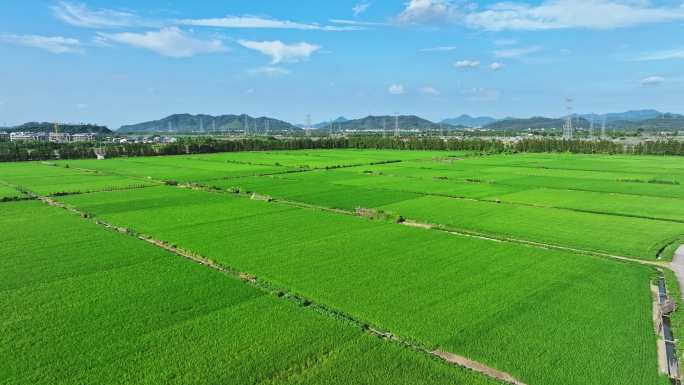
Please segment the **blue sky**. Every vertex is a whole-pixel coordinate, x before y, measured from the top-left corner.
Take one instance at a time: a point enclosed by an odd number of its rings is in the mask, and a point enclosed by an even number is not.
[[[562,116],[565,97],[573,97],[576,112],[610,112],[645,108],[684,113],[681,103],[684,87],[684,1],[623,0],[459,1],[433,0],[340,0],[325,2],[309,0],[138,1],[128,0],[72,1],[0,1],[0,125],[11,125],[33,120],[102,123],[113,128],[181,112],[214,114],[243,113],[270,116],[301,123],[309,113],[315,123],[343,115],[350,118],[374,114],[416,114],[435,120],[462,114],[523,117],[535,115]]]

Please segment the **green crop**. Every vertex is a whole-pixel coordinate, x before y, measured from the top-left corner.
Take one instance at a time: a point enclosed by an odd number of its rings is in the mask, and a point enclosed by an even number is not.
[[[598,384],[657,384],[655,341],[651,319],[650,268],[593,257],[457,236],[317,210],[251,200],[230,195],[163,187],[65,197],[63,201],[120,226],[129,227],[269,281],[276,286],[290,288],[303,295],[410,339],[470,357],[511,373],[529,383]]]
[[[0,277],[0,308],[4,309],[0,328],[0,376],[2,384],[217,384],[407,384],[441,384],[490,385],[495,383],[482,376],[441,363],[413,350],[366,335],[358,328],[258,290],[233,278],[188,261],[131,237],[106,230],[65,211],[36,202],[0,204]]]

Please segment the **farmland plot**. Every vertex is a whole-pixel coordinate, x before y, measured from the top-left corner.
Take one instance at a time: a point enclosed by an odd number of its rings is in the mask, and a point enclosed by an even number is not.
[[[366,335],[358,328],[255,289],[233,278],[188,261],[131,237],[108,231],[65,211],[36,202],[0,203],[0,282],[2,317],[0,324],[0,383],[5,384],[210,384],[406,384],[437,384],[494,385],[484,377],[442,363],[414,351]]]
[[[409,160],[438,158],[453,156],[464,156],[466,152],[418,151],[336,149],[338,150],[307,150],[263,152],[243,152],[200,155],[194,157],[214,161],[225,161],[242,162],[251,164],[278,165],[302,169],[329,168],[342,166],[365,165],[393,161],[405,161]]]
[[[24,196],[22,193],[15,189],[10,187],[4,186],[0,184],[0,200],[18,198]]]
[[[380,175],[367,175],[349,171],[331,170],[265,178],[261,177],[208,183],[212,187],[265,194],[278,198],[334,208],[353,210],[359,207],[379,209],[414,220],[482,233],[605,253],[648,259],[655,259],[659,251],[670,242],[684,234],[684,224],[667,222],[662,220],[684,221],[684,207],[678,199],[644,197],[563,190],[538,189],[511,191],[500,190],[496,184],[439,180],[428,180]],[[478,201],[445,198],[441,194],[482,199]],[[493,201],[511,202],[515,204],[498,204]],[[664,219],[654,221],[646,218]]]
[[[651,268],[582,255],[460,237],[438,232],[372,221],[361,218],[244,199],[227,195],[160,187],[146,189],[65,197],[60,199],[108,221],[151,235],[296,292],[406,338],[463,355],[509,373],[529,384],[659,384],[651,310],[649,282],[653,274]]]
[[[646,219],[570,211],[551,208],[533,207],[446,198],[442,197],[428,196],[381,207],[384,210],[414,220],[482,233],[586,250],[645,259],[655,259],[659,250],[684,233],[684,224]]]
[[[108,159],[103,161],[91,160],[63,161],[58,164],[68,164],[72,167],[77,167],[91,170],[95,170],[110,174],[146,179],[161,180],[173,180],[181,182],[189,182],[201,179],[216,179],[287,172],[291,169],[284,167],[243,164],[228,162],[209,162],[198,159],[194,159],[183,156],[172,156],[168,157],[130,158],[122,158]]]
[[[677,221],[684,221],[684,202],[680,199],[622,194],[613,193],[609,194],[586,191],[568,190],[557,190],[541,188],[500,196],[502,201],[549,207],[555,207],[631,216],[636,216]]]
[[[419,197],[420,195],[409,192],[382,189],[360,186],[350,186],[337,183],[343,180],[362,178],[358,173],[336,170],[334,171],[320,171],[288,174],[265,177],[255,177],[225,180],[199,181],[198,183],[217,189],[248,193],[252,192],[271,196],[279,199],[288,200],[337,209],[353,210],[360,207],[371,208]]]
[[[43,195],[51,195],[69,193],[81,193],[97,191],[133,188],[149,186],[156,184],[155,182],[118,176],[54,166],[38,163],[6,163],[0,165],[0,181]]]

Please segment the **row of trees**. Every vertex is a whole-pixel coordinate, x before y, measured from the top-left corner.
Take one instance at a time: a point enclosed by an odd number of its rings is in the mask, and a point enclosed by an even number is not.
[[[328,138],[314,139],[304,138],[290,139],[258,138],[235,140],[219,140],[211,138],[186,138],[171,144],[146,144],[134,143],[105,145],[107,157],[128,157],[250,151],[317,149],[338,149],[347,148],[370,149],[427,150],[465,150],[486,153],[521,152],[559,152],[593,154],[679,155],[684,155],[684,143],[673,140],[664,140],[627,145],[611,141],[568,140],[549,138],[535,138],[525,139],[515,142],[507,142],[474,138],[444,140],[439,138],[390,138],[378,136],[353,136],[346,138]],[[90,143],[72,143],[68,144],[46,143],[0,143],[0,162],[95,158],[94,145]]]

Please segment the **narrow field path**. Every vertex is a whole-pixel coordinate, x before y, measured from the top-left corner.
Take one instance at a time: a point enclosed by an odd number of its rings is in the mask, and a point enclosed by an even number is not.
[[[679,284],[682,300],[684,300],[684,245],[681,245],[676,251],[674,255],[673,260],[670,265],[670,268],[674,273],[676,277]]]

